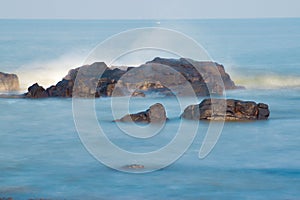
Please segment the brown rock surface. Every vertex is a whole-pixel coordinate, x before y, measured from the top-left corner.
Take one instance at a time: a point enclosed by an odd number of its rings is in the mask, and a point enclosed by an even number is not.
[[[254,102],[250,101],[243,101],[231,99],[205,99],[199,104],[195,105],[191,105],[186,108],[181,116],[186,119],[197,120],[221,120],[232,121],[255,120],[263,120],[268,119],[270,113],[269,108],[267,104],[260,103],[258,104]]]
[[[166,113],[165,109],[163,105],[159,103],[157,103],[151,106],[150,107],[150,108],[145,111],[140,112],[138,113],[125,115],[125,116],[118,120],[117,121],[125,122],[129,122],[133,121],[134,122],[153,123],[162,123],[166,121],[167,120]]]
[[[19,90],[19,81],[17,75],[13,74],[9,74],[0,72],[0,91],[6,92],[15,91]]]

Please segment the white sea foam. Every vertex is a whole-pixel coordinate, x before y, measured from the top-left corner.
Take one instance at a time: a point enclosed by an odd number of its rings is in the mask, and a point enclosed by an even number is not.
[[[42,86],[46,88],[52,85],[54,85],[59,81],[67,74],[70,69],[75,68],[81,66],[84,60],[84,56],[73,53],[68,53],[58,58],[51,60],[42,60],[36,61],[29,63],[23,65],[14,72],[19,75],[20,86],[21,90],[26,90],[30,86],[35,83],[37,83]]]
[[[82,55],[70,54],[66,54],[56,59],[50,60],[41,61],[37,61],[25,64],[15,71],[16,74],[18,74],[20,81],[20,86],[21,90],[26,90],[31,84],[38,83],[46,88],[52,85],[54,85],[59,81],[67,74],[69,70],[77,67],[83,65],[84,61],[84,57]],[[300,87],[300,76],[282,75],[256,75],[247,76],[243,74],[236,75],[233,71],[231,75],[230,71],[229,73],[236,84],[244,86],[250,89],[270,89],[289,88],[293,88]],[[121,59],[115,62],[113,68],[116,66],[119,67],[124,65],[129,66],[138,66],[146,61],[145,60],[141,61],[132,62],[132,56],[126,56],[126,59]]]
[[[300,87],[300,78],[299,76],[281,75],[263,75],[251,76],[242,75],[238,76],[232,76],[232,78],[235,82],[237,85],[241,85],[247,87],[245,88],[258,89],[270,89],[291,88],[295,88]]]

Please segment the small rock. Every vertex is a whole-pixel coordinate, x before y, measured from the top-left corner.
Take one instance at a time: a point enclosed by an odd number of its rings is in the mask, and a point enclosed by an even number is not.
[[[166,121],[167,120],[166,113],[165,109],[163,105],[159,103],[157,103],[151,106],[150,107],[150,108],[145,111],[134,114],[129,114],[116,121],[125,122],[129,122],[133,121],[134,122],[153,123],[162,123]]]
[[[131,96],[134,97],[145,97],[146,96],[145,93],[144,93],[140,91],[136,91],[134,92],[133,92]]]
[[[124,168],[131,169],[144,169],[145,168],[144,165],[136,164],[130,164],[132,165],[128,165],[124,166]]]

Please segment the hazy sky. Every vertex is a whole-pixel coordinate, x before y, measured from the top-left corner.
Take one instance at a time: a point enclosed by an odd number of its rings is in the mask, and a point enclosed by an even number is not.
[[[163,19],[194,18],[258,18],[281,17],[300,17],[300,0],[0,0],[0,18],[39,18],[43,19],[46,18],[55,19],[59,18],[66,19]]]

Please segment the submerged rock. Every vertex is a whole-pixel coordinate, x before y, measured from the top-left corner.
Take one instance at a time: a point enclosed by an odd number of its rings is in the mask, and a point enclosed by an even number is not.
[[[260,103],[256,103],[251,101],[245,101],[230,99],[205,99],[199,104],[195,105],[191,105],[186,108],[181,116],[182,118],[194,120],[218,120],[235,121],[240,120],[238,121],[249,120],[263,120],[268,119],[270,113],[269,108],[267,104]]]
[[[163,105],[159,103],[153,104],[155,105],[150,106],[150,108],[145,111],[140,112],[138,113],[125,115],[125,116],[118,120],[116,121],[125,122],[133,122],[152,123],[162,123],[166,121],[167,119],[166,113],[165,109]]]
[[[4,92],[8,92],[15,91],[19,90],[19,80],[17,76],[18,75],[13,74],[9,74],[0,72],[0,91]]]
[[[123,168],[128,169],[144,169],[145,168],[144,165],[136,164],[129,164],[131,165],[127,165],[123,166]]]

